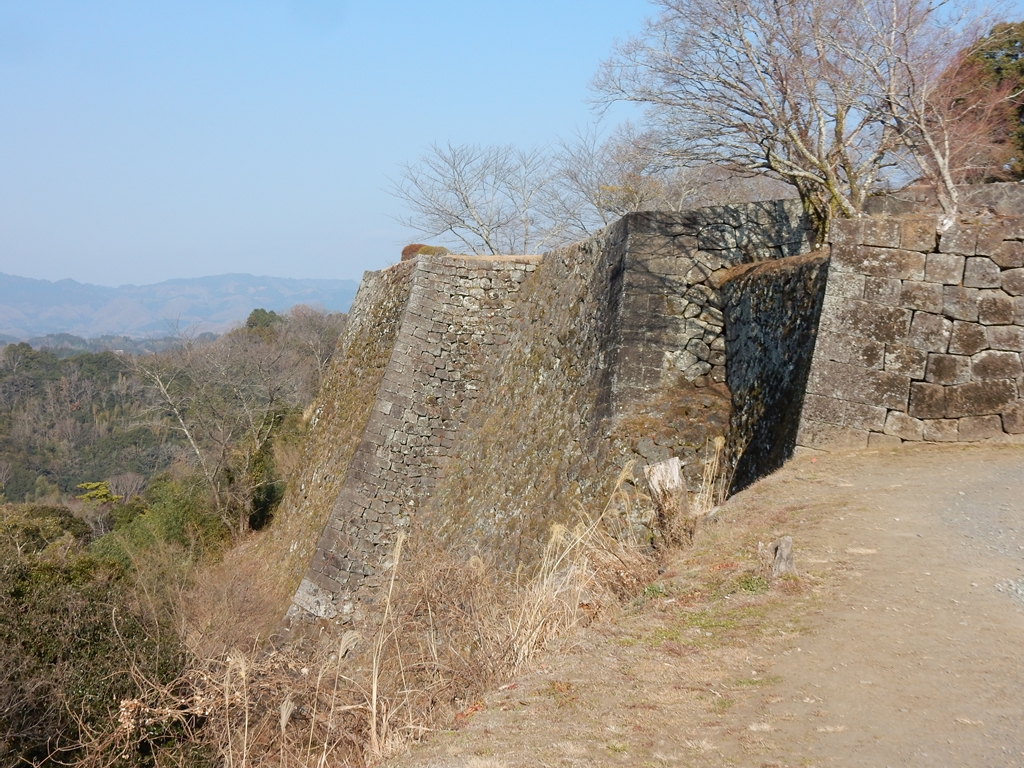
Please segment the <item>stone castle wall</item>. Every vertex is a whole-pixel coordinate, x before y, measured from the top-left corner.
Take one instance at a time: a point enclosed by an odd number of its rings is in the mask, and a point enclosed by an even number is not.
[[[1024,409],[1021,402],[1024,342],[1024,218],[990,215],[974,221],[964,220],[942,232],[940,215],[928,215],[841,220],[833,227],[827,289],[799,433],[799,444],[815,448],[854,448],[907,441],[968,441],[1024,432]]]
[[[691,478],[702,473],[697,452],[715,432],[725,430],[729,412],[717,414],[723,399],[705,396],[692,402],[700,434],[677,434],[651,452],[642,448],[655,434],[616,431],[614,426],[636,406],[684,390],[682,400],[724,378],[722,306],[711,277],[744,260],[771,258],[808,249],[810,240],[801,209],[791,201],[669,214],[633,214],[588,240],[536,257],[485,258],[421,256],[400,266],[408,286],[407,303],[392,314],[395,340],[354,451],[328,466],[307,465],[298,487],[309,487],[313,473],[343,478],[292,604],[291,616],[310,616],[339,623],[357,620],[386,572],[395,537],[414,518],[442,544],[466,552],[487,552],[512,564],[535,557],[553,522],[569,522],[580,510],[602,506],[618,465],[633,457],[642,465],[668,451],[687,454]],[[351,328],[364,327],[360,313],[380,314],[371,300],[356,307]],[[321,415],[313,433],[352,428],[327,425]],[[295,518],[293,506],[303,498],[286,502],[281,518]],[[389,282],[387,270],[365,278],[370,283]]]
[[[455,258],[442,256],[424,256],[391,269],[408,272],[408,294],[403,307],[392,315],[394,342],[357,445],[348,461],[329,468],[344,477],[306,572],[293,599],[293,611],[340,622],[358,618],[358,603],[346,596],[378,588],[398,531],[407,526],[410,517],[429,497],[454,446],[455,437],[471,401],[478,395],[488,364],[502,346],[508,344],[509,321],[515,309],[517,292],[540,259],[536,257]],[[378,318],[381,313],[373,302],[357,307],[352,323],[366,325],[361,313]],[[328,430],[350,433],[334,423]],[[325,467],[308,467],[306,472],[324,471]],[[375,274],[370,281],[383,279]]]
[[[282,534],[293,538],[289,563],[306,563],[291,604],[290,617],[346,624],[370,612],[399,532],[414,526],[448,549],[517,565],[537,556],[552,523],[567,523],[603,508],[618,470],[633,461],[633,479],[643,491],[642,466],[679,455],[690,490],[698,489],[707,444],[725,435],[735,490],[782,465],[797,444],[828,449],[912,440],[965,440],[1024,430],[1021,401],[1024,342],[1024,219],[1006,217],[1005,210],[1024,210],[1024,187],[1004,185],[973,195],[984,203],[982,217],[941,233],[939,215],[885,216],[837,223],[825,251],[810,254],[814,238],[796,200],[682,212],[631,214],[589,239],[536,257],[421,256],[365,278],[316,411],[302,471],[292,483],[279,514]]]

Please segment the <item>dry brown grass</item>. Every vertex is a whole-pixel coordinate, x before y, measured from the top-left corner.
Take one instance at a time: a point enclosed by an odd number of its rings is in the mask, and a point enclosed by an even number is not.
[[[233,768],[259,765],[289,767],[372,765],[440,726],[447,726],[482,693],[515,675],[553,638],[571,633],[620,601],[635,596],[655,575],[655,565],[641,548],[620,542],[613,535],[621,509],[638,500],[624,489],[624,472],[608,505],[595,519],[583,517],[575,527],[555,526],[535,570],[504,571],[476,556],[466,557],[441,549],[427,533],[415,531],[397,541],[386,591],[361,630],[333,636],[323,633],[276,648],[265,642],[268,611],[275,597],[261,592],[259,571],[238,568],[252,559],[228,557],[183,594],[180,625],[193,660],[186,675],[168,687],[139,678],[140,697],[121,702],[121,718],[110,734],[94,734],[84,766],[104,766],[155,748],[160,765],[195,765],[200,754],[209,762]],[[217,619],[226,616],[247,618],[227,626]]]

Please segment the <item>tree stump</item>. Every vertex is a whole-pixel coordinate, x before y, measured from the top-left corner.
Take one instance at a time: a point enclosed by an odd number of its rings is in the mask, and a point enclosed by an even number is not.
[[[795,566],[793,554],[793,542],[791,536],[784,536],[767,545],[759,542],[758,547],[759,558],[767,576],[773,579],[788,575],[797,576],[798,572]]]
[[[672,457],[666,460],[645,466],[644,471],[658,514],[658,523],[667,542],[671,544],[692,543],[696,528],[696,518],[690,514],[686,485],[681,472],[682,463],[678,457]]]

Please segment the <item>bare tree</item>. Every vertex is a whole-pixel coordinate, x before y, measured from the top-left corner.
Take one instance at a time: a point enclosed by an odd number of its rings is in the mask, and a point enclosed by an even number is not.
[[[136,473],[129,472],[113,475],[107,481],[107,486],[110,492],[121,499],[124,503],[131,501],[133,497],[138,496],[144,489],[146,485],[146,480],[143,476]]]
[[[648,22],[642,35],[619,47],[615,57],[604,63],[594,83],[606,101],[624,100],[646,105],[648,121],[682,165],[709,164],[767,172],[794,186],[823,238],[833,215],[857,216],[867,196],[883,183],[896,162],[896,152],[909,146],[916,152],[930,141],[921,126],[930,125],[926,108],[935,78],[944,68],[935,61],[961,48],[949,44],[967,28],[960,19],[951,20],[942,0],[859,0],[855,5],[815,0],[656,0],[660,13]]]
[[[552,213],[557,207],[554,198],[554,172],[547,153],[541,150],[522,150],[510,145],[487,146],[436,144],[418,162],[402,166],[399,180],[392,185],[391,192],[407,204],[411,213],[398,221],[424,235],[441,238],[458,249],[465,249],[474,254],[529,253],[539,252],[561,241],[566,224]]]
[[[252,329],[243,328],[207,344],[188,341],[177,351],[135,360],[135,371],[149,386],[163,423],[182,434],[224,520],[240,532],[246,530],[254,496],[269,479],[261,469],[266,460],[266,454],[287,410],[298,405],[297,374],[299,367],[293,351]]]
[[[319,388],[327,371],[336,348],[339,337],[347,321],[347,316],[343,313],[329,313],[322,309],[305,305],[296,305],[289,310],[282,332],[286,340],[293,344],[311,362],[310,371],[311,375],[304,385],[303,400],[312,400]]]
[[[959,205],[958,184],[1001,173],[1012,153],[1011,134],[1015,127],[1014,83],[995,84],[985,77],[979,62],[971,57],[974,49],[983,39],[981,32],[988,20],[984,15],[957,14],[943,3],[926,0],[858,0],[857,7],[868,41],[860,50],[850,49],[846,55],[871,75],[869,86],[873,98],[881,105],[900,142],[911,175],[918,174],[934,186],[940,205],[947,214],[955,214]]]

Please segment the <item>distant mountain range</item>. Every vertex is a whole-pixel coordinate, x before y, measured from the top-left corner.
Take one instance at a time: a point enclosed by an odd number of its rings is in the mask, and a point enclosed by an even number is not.
[[[234,274],[170,280],[152,285],[109,287],[81,283],[68,279],[55,282],[21,277],[0,273],[0,342],[64,333],[86,338],[113,335],[134,337],[167,336],[174,329],[220,333],[244,321],[253,309],[260,308],[280,312],[298,304],[316,305],[330,311],[347,311],[359,285],[353,280],[296,279]]]

